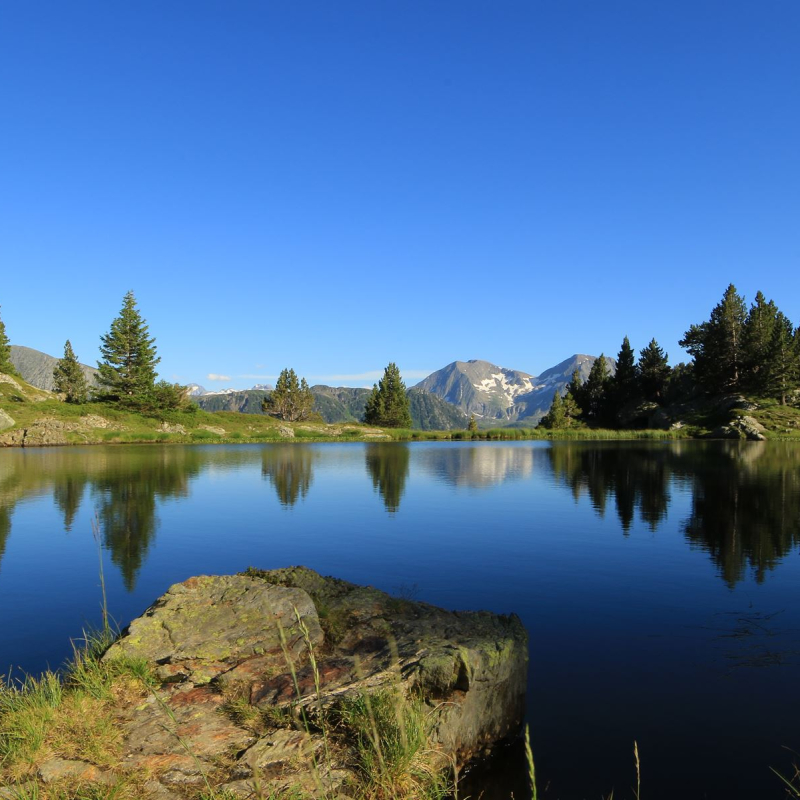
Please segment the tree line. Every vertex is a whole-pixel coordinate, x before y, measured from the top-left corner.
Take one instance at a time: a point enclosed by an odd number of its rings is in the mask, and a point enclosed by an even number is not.
[[[381,427],[410,428],[412,424],[409,399],[398,366],[392,362],[385,368],[383,377],[374,385],[365,407],[363,422]],[[280,373],[274,390],[262,400],[262,409],[265,413],[286,421],[300,421],[309,418],[313,412],[315,398],[305,378],[298,379],[294,369],[287,368]]]
[[[640,351],[638,359],[626,335],[616,358],[616,371],[612,374],[604,354],[595,361],[585,383],[576,369],[563,395],[556,390],[550,410],[540,423],[543,427],[558,429],[584,424],[616,427],[639,414],[651,413],[658,408],[716,395],[741,394],[774,399],[785,405],[796,396],[800,387],[800,327],[795,328],[790,319],[759,291],[749,309],[734,285],[730,284],[706,321],[691,325],[679,343],[693,357],[690,362],[669,366],[667,354],[654,338]]]
[[[156,365],[160,362],[154,338],[149,335],[149,329],[138,308],[133,291],[129,291],[125,294],[119,315],[112,321],[109,331],[101,336],[100,352],[102,357],[97,363],[98,372],[93,386],[88,382],[70,341],[66,341],[62,358],[58,360],[53,372],[54,388],[67,403],[81,404],[90,400],[114,404],[144,412],[151,412],[174,409],[191,410],[197,408],[188,401],[187,387],[157,379]],[[3,324],[0,319],[0,372],[17,375],[10,358],[10,344]]]

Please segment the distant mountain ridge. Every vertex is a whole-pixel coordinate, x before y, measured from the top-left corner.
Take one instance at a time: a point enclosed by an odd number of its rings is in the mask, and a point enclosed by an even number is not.
[[[517,370],[505,368],[483,360],[455,361],[430,375],[407,391],[414,427],[423,430],[465,429],[473,413],[483,427],[510,425],[535,426],[548,410],[556,390],[563,394],[575,369],[585,381],[597,357],[583,354],[576,354],[536,376]],[[315,399],[314,409],[328,423],[357,422],[362,419],[370,388],[311,386]],[[246,390],[226,389],[209,391],[195,383],[188,387],[192,400],[207,411],[233,411],[262,414],[261,403],[271,390],[271,386],[261,384]],[[34,387],[53,391],[53,370],[58,362],[57,358],[31,348],[11,345],[11,361],[24,379]],[[97,370],[86,365],[81,365],[90,384],[96,382]],[[606,357],[610,374],[614,373],[616,365],[614,359]]]
[[[433,373],[415,386],[452,403],[468,416],[473,414],[486,425],[492,421],[502,424],[524,423],[535,426],[548,410],[556,390],[563,394],[575,370],[586,380],[597,357],[583,354],[577,354],[546,370],[538,377],[521,371],[504,368],[483,360],[456,361]],[[616,366],[614,359],[606,357],[610,374],[614,373]]]
[[[53,372],[59,359],[37,350],[23,346],[11,345],[10,360],[14,366],[26,382],[37,388],[49,391],[54,391],[54,385]],[[81,363],[81,368],[89,386],[96,384],[96,378],[99,370]]]
[[[359,422],[363,419],[365,404],[372,390],[364,388],[344,387],[332,387],[324,385],[315,385],[310,388],[315,398],[314,409],[328,423]],[[413,428],[423,430],[465,429],[469,419],[456,407],[436,396],[422,390],[411,388],[408,393]],[[261,402],[269,393],[263,390],[251,389],[221,393],[209,393],[193,397],[194,402],[207,411],[235,411],[262,414]]]

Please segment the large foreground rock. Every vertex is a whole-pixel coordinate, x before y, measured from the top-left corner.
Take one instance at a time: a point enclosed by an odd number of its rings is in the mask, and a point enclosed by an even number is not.
[[[522,719],[527,669],[527,640],[520,619],[481,612],[448,612],[426,604],[395,599],[373,588],[356,586],[300,567],[235,576],[193,578],[174,586],[128,628],[104,659],[135,655],[156,663],[162,686],[143,703],[119,716],[124,736],[122,767],[151,775],[150,796],[165,798],[211,782],[243,797],[299,788],[315,796],[334,788],[346,797],[353,770],[346,751],[334,738],[322,739],[323,719],[331,719],[346,699],[390,687],[403,695],[423,698],[432,719],[431,745],[460,765],[518,731]],[[246,722],[257,716],[261,729]]]

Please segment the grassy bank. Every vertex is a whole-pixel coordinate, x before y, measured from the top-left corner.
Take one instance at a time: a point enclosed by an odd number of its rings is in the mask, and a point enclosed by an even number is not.
[[[383,429],[356,423],[325,423],[321,421],[285,422],[267,416],[226,411],[208,412],[200,410],[164,412],[156,415],[143,414],[104,403],[69,404],[61,402],[52,394],[35,388],[18,379],[11,381],[0,374],[0,445],[31,446],[95,444],[313,442],[340,441],[506,441],[529,440],[669,440],[706,437],[716,428],[740,417],[749,416],[765,427],[765,438],[800,440],[800,409],[778,405],[774,400],[757,399],[756,408],[746,411],[737,409],[721,414],[690,417],[681,428],[666,430],[620,430],[577,427],[561,430],[533,428],[498,427],[471,432],[466,430],[427,431],[408,429]]]

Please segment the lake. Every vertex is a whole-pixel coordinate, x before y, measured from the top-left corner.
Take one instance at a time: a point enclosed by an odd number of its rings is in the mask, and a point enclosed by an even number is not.
[[[0,602],[4,611],[0,672],[18,675],[60,665],[84,627],[101,623],[98,553],[102,555],[110,612],[122,627],[173,584],[192,575],[304,564],[321,572],[448,608],[517,612],[531,636],[527,711],[542,798],[632,798],[635,740],[642,760],[642,800],[669,798],[780,798],[786,796],[770,767],[792,775],[793,750],[800,750],[800,552],[800,447],[787,443],[675,442],[460,443],[98,447],[0,451]],[[470,794],[490,799],[524,798],[524,783],[507,777],[522,769],[518,749],[512,747],[473,773]]]

